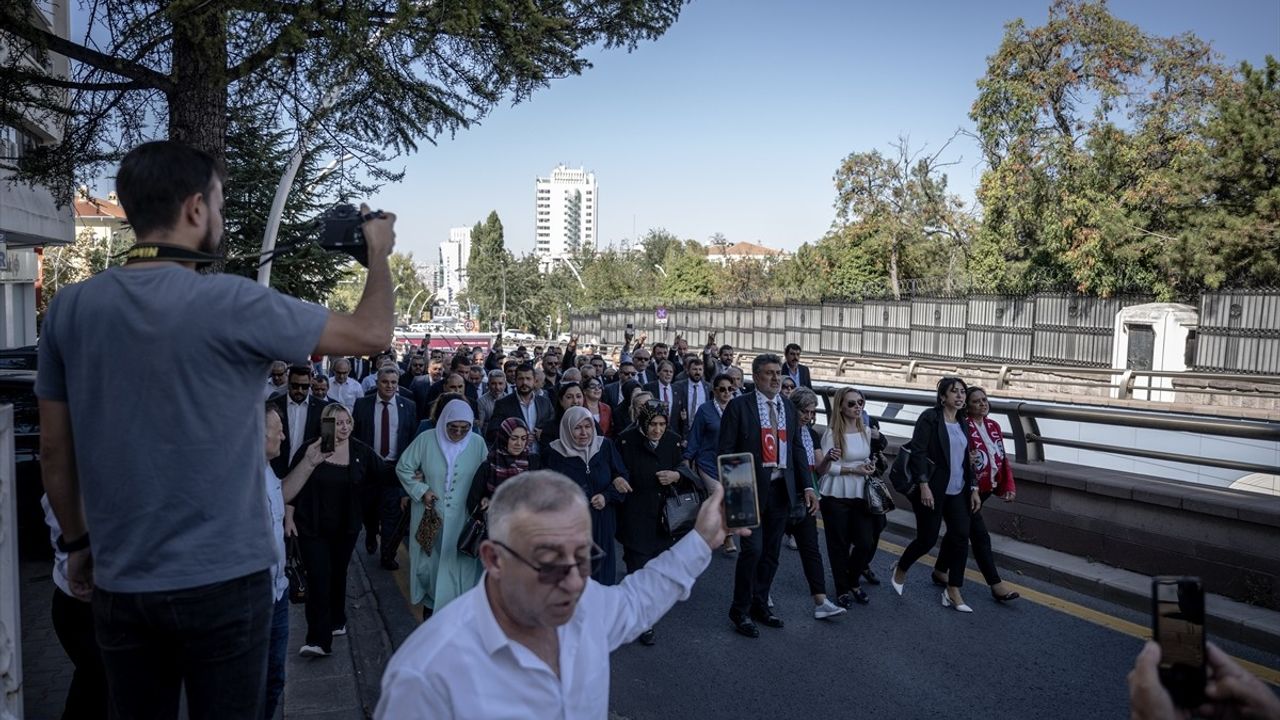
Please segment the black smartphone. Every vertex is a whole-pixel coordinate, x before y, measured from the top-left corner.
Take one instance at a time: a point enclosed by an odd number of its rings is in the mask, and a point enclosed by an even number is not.
[[[331,453],[335,451],[336,417],[321,418],[320,449],[322,453]]]
[[[1203,585],[1198,577],[1155,577],[1152,581],[1152,603],[1153,635],[1161,650],[1159,676],[1174,702],[1181,707],[1197,707],[1205,701],[1206,671],[1206,642],[1204,624],[1205,603]]]
[[[717,459],[718,476],[725,489],[724,504],[727,528],[740,528],[755,527],[759,525],[759,508],[755,472],[755,458],[749,453],[719,455]]]

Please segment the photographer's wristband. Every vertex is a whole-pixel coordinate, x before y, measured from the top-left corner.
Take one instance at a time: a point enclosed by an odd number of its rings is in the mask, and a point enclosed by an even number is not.
[[[90,546],[90,540],[89,533],[87,532],[80,537],[70,542],[65,541],[64,536],[60,534],[55,541],[56,546],[59,551],[67,554],[86,549]]]

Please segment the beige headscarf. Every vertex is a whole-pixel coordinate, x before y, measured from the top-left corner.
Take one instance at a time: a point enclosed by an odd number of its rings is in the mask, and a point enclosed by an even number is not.
[[[599,450],[603,443],[603,439],[596,434],[593,418],[589,410],[583,407],[577,406],[567,409],[560,423],[560,438],[551,443],[551,447],[565,457],[580,457],[588,467],[590,461]],[[574,442],[572,429],[584,420],[592,421],[592,436],[586,444],[579,446]]]

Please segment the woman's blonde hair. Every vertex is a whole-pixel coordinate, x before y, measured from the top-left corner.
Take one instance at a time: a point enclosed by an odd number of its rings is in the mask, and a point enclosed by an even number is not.
[[[833,436],[834,446],[844,453],[846,449],[845,444],[845,434],[851,431],[848,427],[849,422],[844,416],[845,403],[848,395],[855,394],[865,401],[865,395],[855,388],[846,387],[838,389],[833,398],[833,406],[831,414],[830,425]],[[867,435],[867,428],[864,424],[861,410],[853,422],[852,432]]]
[[[325,406],[322,410],[321,415],[321,420],[335,417],[340,412],[347,415],[350,420],[352,416],[350,412],[343,404],[337,402],[333,402]]]

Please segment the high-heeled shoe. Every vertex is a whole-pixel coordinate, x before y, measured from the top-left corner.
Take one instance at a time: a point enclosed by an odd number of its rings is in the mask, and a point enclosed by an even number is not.
[[[895,561],[890,568],[890,583],[894,590],[899,596],[903,595],[905,587],[905,583],[900,583],[896,580],[897,564]]]
[[[966,613],[972,613],[973,609],[965,603],[956,604],[951,601],[946,591],[944,590],[941,596],[941,600],[943,608],[952,608],[959,612]]]
[[[1016,591],[1012,591],[1003,595],[999,595],[993,589],[991,593],[994,600],[1000,603],[1006,603],[1020,598],[1020,594]]]

